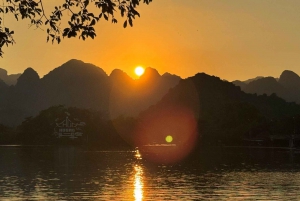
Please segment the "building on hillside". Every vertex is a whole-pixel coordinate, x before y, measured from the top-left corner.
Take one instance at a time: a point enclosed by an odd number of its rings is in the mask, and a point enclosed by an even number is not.
[[[59,138],[66,137],[71,139],[75,139],[79,137],[82,137],[83,133],[82,128],[86,124],[77,120],[77,122],[74,122],[70,120],[68,116],[66,116],[66,118],[62,121],[60,123],[56,123],[56,125],[54,129],[54,135],[56,135],[58,139]],[[76,121],[75,119],[74,121]]]

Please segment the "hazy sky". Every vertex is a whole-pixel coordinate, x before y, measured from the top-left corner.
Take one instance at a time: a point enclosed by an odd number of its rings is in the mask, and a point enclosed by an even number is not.
[[[288,69],[293,71],[300,75],[300,0],[154,0],[149,6],[143,4],[138,9],[142,17],[134,21],[134,28],[122,28],[123,19],[118,18],[119,23],[115,24],[104,21],[96,25],[97,37],[83,42],[78,39],[64,39],[60,45],[46,43],[46,32],[33,27],[28,28],[29,22],[23,21],[17,22],[5,16],[4,23],[15,31],[15,39],[17,44],[4,49],[5,55],[0,61],[0,67],[6,69],[9,74],[22,72],[28,67],[34,68],[41,77],[72,58],[79,59],[85,62],[92,63],[102,68],[109,74],[116,68],[122,69],[133,77],[134,68],[139,65],[146,67],[150,66],[157,69],[161,74],[168,72],[182,76],[183,78],[192,76],[198,72],[204,72],[208,74],[217,76],[230,81],[237,79],[243,80],[261,75],[278,77],[283,70]],[[55,3],[62,3],[62,0],[48,1],[46,6],[49,14]]]

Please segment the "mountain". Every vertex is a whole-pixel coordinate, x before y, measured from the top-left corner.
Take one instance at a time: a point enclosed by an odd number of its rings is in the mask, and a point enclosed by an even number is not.
[[[27,88],[31,88],[38,84],[40,78],[38,74],[35,70],[31,68],[27,68],[21,75],[17,80],[16,87]]]
[[[248,84],[253,81],[263,78],[265,77],[261,76],[258,76],[254,78],[253,78],[243,81],[244,83]]]
[[[257,76],[257,77],[245,80],[246,81],[242,81],[238,80],[232,81],[233,84],[237,86],[240,86],[243,91],[244,87],[246,87],[248,83],[249,84],[251,82],[264,78],[263,76]]]
[[[279,78],[278,83],[279,83],[283,86],[287,88],[299,88],[300,86],[300,77],[295,73],[292,71],[287,70],[283,71]]]
[[[140,79],[134,80],[121,70],[116,69],[108,76],[104,70],[92,64],[85,63],[79,60],[73,59],[52,70],[41,79],[34,69],[28,67],[21,75],[14,86],[8,87],[5,83],[0,81],[0,92],[3,92],[0,101],[0,123],[8,125],[17,125],[23,121],[25,117],[37,115],[39,111],[44,110],[55,105],[64,105],[68,107],[75,107],[102,111],[104,118],[114,118],[121,115],[126,116],[136,116],[143,110],[156,103],[170,88],[175,86],[181,78],[177,76],[169,74],[161,76],[154,68],[147,68],[144,74]]]
[[[160,75],[156,69],[149,67],[145,69],[144,73],[138,80],[134,80],[124,73],[119,70],[117,71],[113,71],[110,76],[112,84],[110,95],[109,105],[110,111],[110,117],[114,118],[121,115],[128,116],[136,116],[142,111],[146,109],[160,100],[168,91],[171,88],[178,84],[178,83],[181,78],[175,75],[168,74]]]
[[[294,103],[288,103],[274,94],[270,96],[264,95],[259,96],[245,93],[237,86],[229,82],[223,81],[217,77],[207,75],[203,73],[199,73],[194,76],[180,81],[178,85],[173,88],[156,104],[139,115],[139,125],[134,133],[133,142],[135,146],[144,147],[145,151],[150,152],[154,154],[155,159],[163,158],[165,159],[176,160],[183,157],[194,149],[198,149],[201,143],[208,144],[225,144],[229,145],[242,144],[245,137],[269,136],[273,131],[275,134],[278,130],[272,130],[274,127],[273,122],[285,129],[288,135],[293,131],[294,127],[284,125],[274,120],[282,120],[296,115],[300,116],[300,106]],[[159,147],[145,146],[151,144],[164,144],[166,136],[172,136],[173,142],[176,146],[166,152],[161,152]],[[275,81],[271,79],[271,82]]]
[[[110,76],[110,80],[111,86],[109,97],[109,115],[112,119],[113,118],[117,116],[126,114],[127,112],[130,113],[135,109],[135,103],[134,103],[136,99],[135,96],[135,86],[136,82],[128,75],[120,69],[116,69],[111,72]]]
[[[0,67],[0,79],[4,81],[7,85],[12,86],[10,85],[15,85],[17,83],[17,79],[19,78],[21,74],[14,74],[8,75],[6,70],[5,69],[1,69]]]
[[[100,68],[92,64],[85,63],[81,61],[73,59],[65,63],[59,67],[53,70],[46,75],[41,79],[41,89],[40,94],[43,108],[47,108],[51,106],[56,105],[62,104],[68,106],[72,106],[82,108],[91,108],[99,110],[104,110],[108,105],[107,101],[107,97],[109,92],[109,84],[108,75]]]
[[[251,81],[250,82],[244,81],[245,82],[239,81],[237,80],[232,82],[232,83],[241,88],[244,92],[253,94],[255,93],[260,95],[265,94],[270,95],[274,93],[287,101],[292,102],[300,103],[300,77],[295,73],[291,71],[287,70],[284,70],[278,79],[271,77],[256,77],[259,79],[250,79]]]

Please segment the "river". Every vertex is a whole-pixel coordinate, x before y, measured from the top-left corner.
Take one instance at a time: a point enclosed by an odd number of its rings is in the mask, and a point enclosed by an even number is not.
[[[300,155],[297,150],[291,151],[284,149],[240,148],[211,148],[202,152],[197,160],[188,163],[184,162],[171,165],[155,164],[143,159],[137,160],[134,151],[87,151],[81,148],[69,147],[45,147],[0,146],[0,200],[125,200],[141,201],[146,200],[266,200],[300,200]]]

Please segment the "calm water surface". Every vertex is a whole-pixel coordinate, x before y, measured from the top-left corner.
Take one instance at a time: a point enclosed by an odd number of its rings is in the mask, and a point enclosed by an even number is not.
[[[225,150],[214,150],[204,151],[196,162],[173,165],[153,164],[145,160],[136,160],[134,152],[106,152],[86,151],[82,149],[71,147],[60,148],[46,147],[9,147],[1,146],[0,151],[0,200],[133,200],[137,201],[148,200],[270,200],[300,200],[300,155],[297,151],[292,152],[285,150],[229,148]]]

